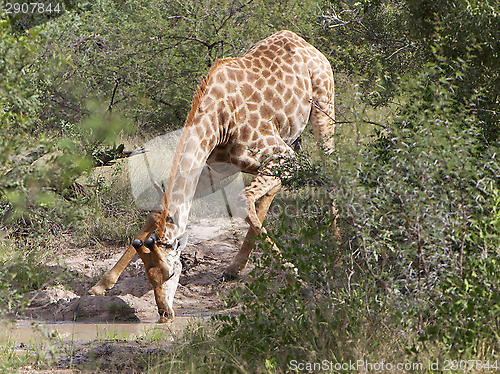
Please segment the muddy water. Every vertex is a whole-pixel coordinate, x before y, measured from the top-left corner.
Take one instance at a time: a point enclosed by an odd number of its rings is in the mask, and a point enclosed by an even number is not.
[[[0,342],[8,342],[13,343],[18,347],[23,347],[41,344],[47,341],[77,342],[84,343],[95,340],[135,340],[139,338],[167,341],[171,340],[182,333],[188,325],[194,321],[193,317],[176,317],[174,323],[163,324],[159,324],[151,322],[131,323],[54,323],[38,322],[27,320],[19,320],[3,322],[0,328]]]

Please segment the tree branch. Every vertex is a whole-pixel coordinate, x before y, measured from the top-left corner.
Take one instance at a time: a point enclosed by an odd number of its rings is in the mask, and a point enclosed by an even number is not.
[[[98,151],[98,152],[92,155],[94,162],[94,167],[110,166],[114,164],[118,159],[127,158],[139,154],[145,153],[147,151],[143,148],[140,148],[133,151],[124,151],[124,145],[120,143],[120,145],[110,149]]]
[[[114,100],[118,86],[120,82],[120,79],[115,79],[116,84],[115,84],[109,106],[108,107],[107,112],[107,116],[111,115],[113,107],[114,101]]]

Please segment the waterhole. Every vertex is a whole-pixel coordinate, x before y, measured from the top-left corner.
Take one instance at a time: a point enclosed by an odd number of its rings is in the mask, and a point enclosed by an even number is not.
[[[141,339],[148,341],[172,341],[175,337],[180,335],[190,323],[194,321],[193,317],[176,317],[174,322],[163,324],[151,322],[129,323],[74,323],[69,322],[59,323],[53,323],[41,322],[30,320],[12,320],[3,322],[0,334],[0,340],[5,343],[15,344],[17,350],[21,350],[49,342],[72,342],[85,343],[96,340],[123,340],[128,341]]]

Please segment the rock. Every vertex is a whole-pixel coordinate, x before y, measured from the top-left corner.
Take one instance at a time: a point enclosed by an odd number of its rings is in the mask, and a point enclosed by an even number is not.
[[[58,301],[62,300],[69,301],[79,296],[70,291],[66,290],[61,286],[56,286],[39,291],[32,291],[27,294],[28,299],[30,300],[28,308],[35,308],[48,306],[51,304],[57,304]]]
[[[113,322],[117,321],[138,322],[140,321],[136,314],[136,310],[120,297],[116,296],[90,296],[72,299],[68,304],[56,311],[54,316],[56,321],[66,321],[70,320],[77,321],[88,321]]]

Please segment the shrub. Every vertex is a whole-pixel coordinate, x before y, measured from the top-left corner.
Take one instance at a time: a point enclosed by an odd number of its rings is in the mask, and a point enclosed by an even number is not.
[[[293,169],[324,191],[325,197],[333,190],[340,212],[342,243],[337,244],[331,228],[332,218],[327,208],[311,215],[310,206],[316,204],[314,193],[302,198],[297,211],[309,212],[297,218],[283,213],[269,235],[280,247],[283,259],[296,267],[300,281],[289,284],[285,275],[289,269],[277,264],[276,255],[265,242],[259,245],[264,254],[257,261],[251,278],[234,296],[242,305],[242,314],[237,317],[220,317],[219,337],[247,371],[259,372],[292,370],[290,361],[343,363],[360,359],[376,361],[383,357],[386,362],[419,362],[435,358],[436,352],[443,358],[493,357],[499,348],[498,329],[499,272],[498,193],[499,170],[495,149],[485,149],[473,115],[454,94],[457,76],[448,77],[449,70],[430,64],[420,75],[406,83],[406,103],[383,132],[375,130],[369,143],[339,148],[331,158],[329,167],[323,162],[320,169],[327,172],[314,176],[315,165],[310,166],[299,157],[286,170]],[[240,370],[234,360],[214,360],[214,368],[226,367],[234,371]],[[456,70],[461,70],[461,62],[456,62]]]

